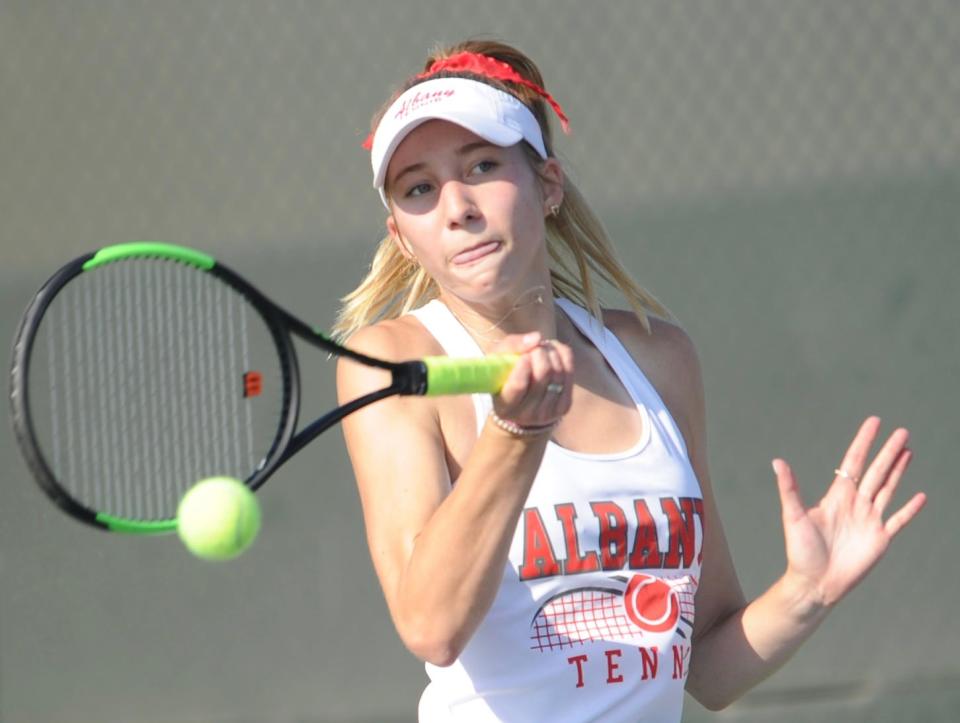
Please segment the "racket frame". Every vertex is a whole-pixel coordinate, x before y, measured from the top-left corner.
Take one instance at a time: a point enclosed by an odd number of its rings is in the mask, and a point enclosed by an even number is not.
[[[185,247],[153,242],[135,242],[107,247],[78,257],[55,272],[37,292],[24,313],[15,336],[10,375],[10,399],[14,432],[28,466],[39,486],[58,507],[73,518],[102,530],[135,534],[155,534],[175,531],[177,520],[131,520],[91,509],[77,501],[58,481],[37,441],[30,408],[29,373],[32,351],[40,324],[53,299],[74,278],[97,267],[120,260],[157,258],[186,264],[216,277],[242,295],[257,312],[268,328],[279,358],[283,385],[280,423],[270,447],[253,473],[243,483],[255,491],[285,462],[324,431],[354,411],[386,397],[396,395],[423,395],[428,393],[428,366],[423,360],[391,362],[371,357],[341,346],[280,307],[233,270],[203,253]],[[300,373],[293,335],[325,351],[391,372],[391,384],[333,409],[297,432],[300,407]]]

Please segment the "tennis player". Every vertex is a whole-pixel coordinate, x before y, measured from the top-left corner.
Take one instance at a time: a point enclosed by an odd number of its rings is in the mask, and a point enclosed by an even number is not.
[[[617,260],[603,229],[555,157],[548,116],[568,123],[533,62],[513,47],[472,40],[436,53],[377,114],[369,142],[375,186],[387,210],[386,233],[366,278],[345,300],[336,330],[360,351],[397,360],[427,355],[473,356],[506,350],[520,356],[501,392],[492,397],[391,398],[347,418],[343,428],[359,488],[371,555],[396,629],[409,651],[425,661],[429,682],[419,703],[420,721],[679,721],[684,689],[709,709],[722,709],[779,667],[881,558],[891,540],[921,510],[925,495],[919,493],[893,514],[884,514],[911,458],[906,429],[896,429],[871,459],[881,420],[871,417],[862,424],[818,506],[805,509],[789,465],[773,461],[782,506],[787,558],[786,571],[761,596],[747,603],[735,572],[708,472],[701,374],[694,345],[659,302],[637,285]],[[341,359],[338,369],[338,392],[345,401],[384,384],[379,371]],[[600,309],[592,275],[603,277],[623,293],[630,310]]]

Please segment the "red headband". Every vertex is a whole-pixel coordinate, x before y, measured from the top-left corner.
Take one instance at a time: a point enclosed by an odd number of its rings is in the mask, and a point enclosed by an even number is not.
[[[558,102],[543,88],[522,76],[511,66],[507,63],[488,56],[466,51],[435,61],[427,71],[418,75],[416,79],[424,79],[442,71],[461,72],[467,72],[482,76],[511,82],[522,85],[537,93],[549,103],[559,118],[563,132],[570,133],[569,121]]]
[[[414,77],[419,80],[426,79],[443,71],[458,72],[466,72],[481,76],[515,83],[526,87],[539,95],[550,104],[560,121],[564,133],[570,133],[569,121],[558,102],[543,88],[522,76],[509,64],[491,57],[476,53],[465,51],[435,61],[428,70]],[[373,141],[372,132],[363,143],[364,149],[371,150]]]

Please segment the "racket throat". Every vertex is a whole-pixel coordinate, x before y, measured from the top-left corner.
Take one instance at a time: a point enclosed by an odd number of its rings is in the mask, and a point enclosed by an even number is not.
[[[391,369],[392,375],[392,381],[390,388],[396,390],[395,393],[402,395],[426,395],[428,388],[428,369],[426,364],[421,361],[400,362]]]

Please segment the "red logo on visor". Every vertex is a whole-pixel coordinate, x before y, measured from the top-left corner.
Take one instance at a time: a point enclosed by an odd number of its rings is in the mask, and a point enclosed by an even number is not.
[[[426,105],[438,102],[455,94],[455,89],[448,89],[429,92],[418,92],[404,102],[398,109],[394,117],[398,120],[402,119],[411,113]]]

